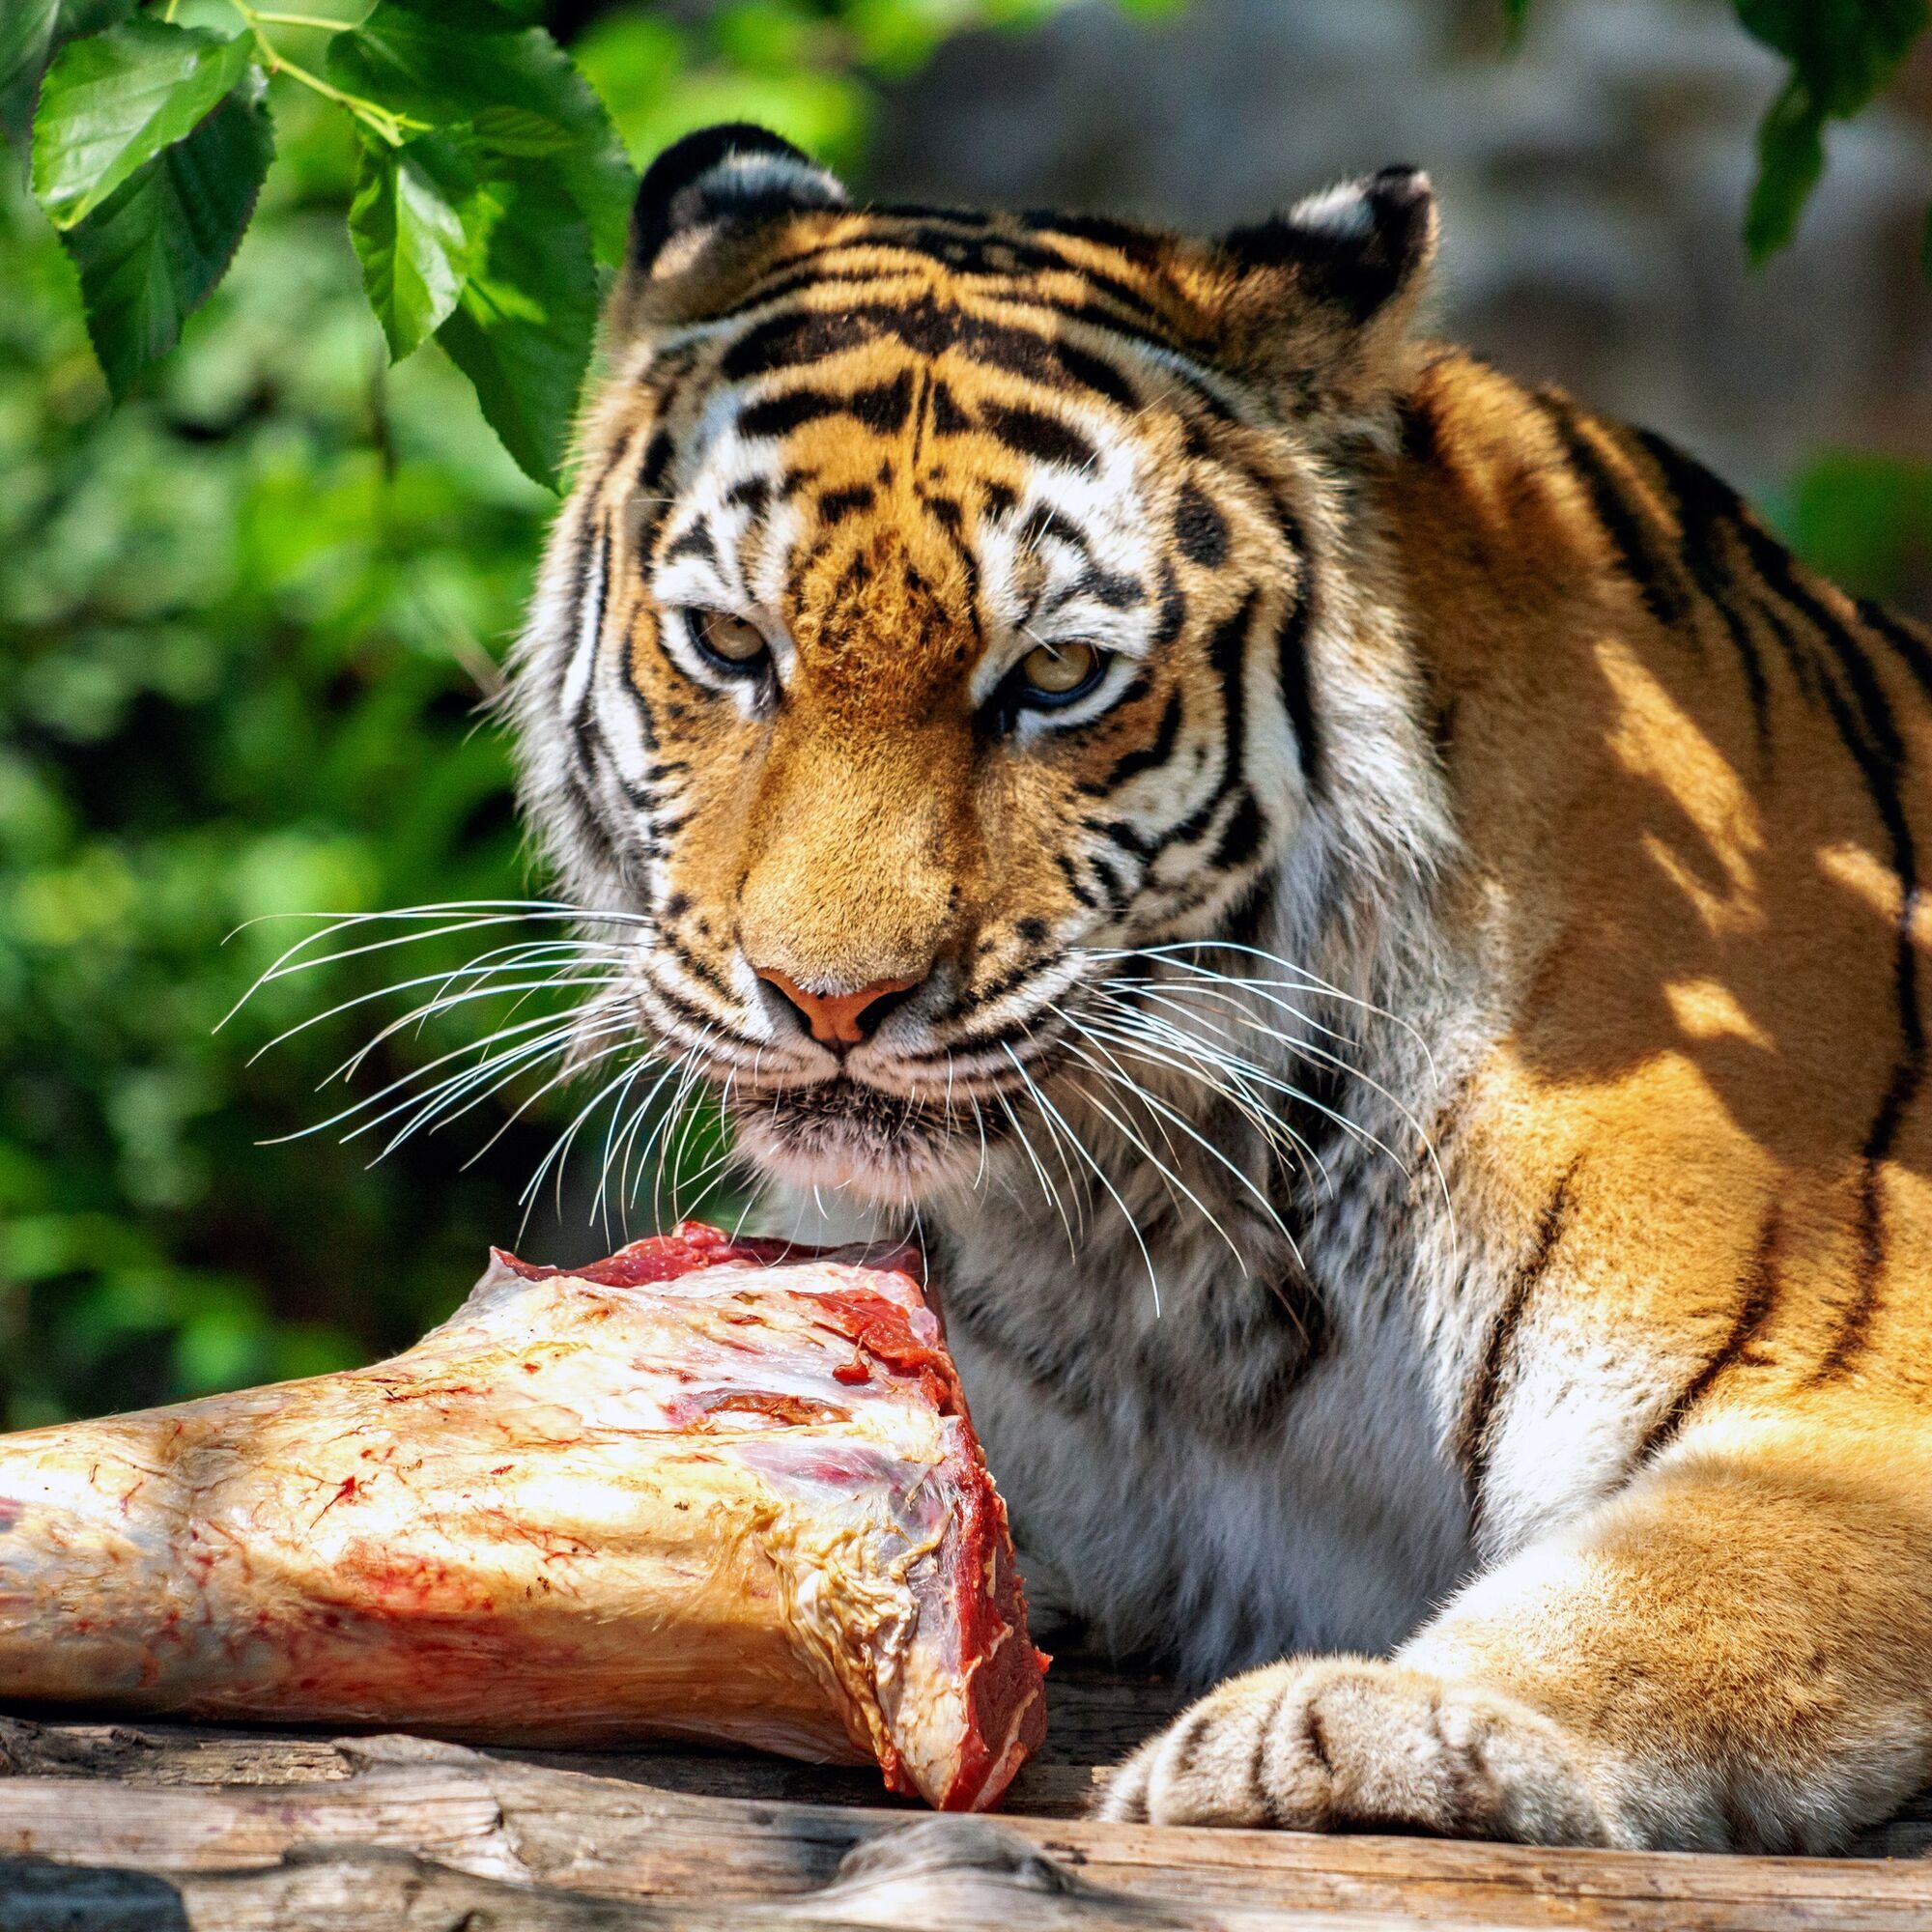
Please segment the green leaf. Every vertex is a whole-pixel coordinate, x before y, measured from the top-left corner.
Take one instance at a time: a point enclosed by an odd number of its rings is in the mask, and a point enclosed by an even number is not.
[[[438,339],[476,390],[486,417],[521,468],[534,479],[555,489],[595,327],[598,286],[588,228],[547,170],[529,169],[482,184],[473,202],[479,254],[456,307],[438,331]]]
[[[438,328],[454,308],[475,252],[464,220],[464,205],[476,194],[476,175],[464,156],[445,138],[431,134],[395,149],[366,142],[360,154],[349,225],[370,304],[383,327],[392,361],[404,358]]]
[[[1928,21],[1928,0],[1735,0],[1736,14],[1749,34],[1786,58],[1827,116],[1845,119],[1859,112],[1890,77]]]
[[[132,10],[133,0],[0,0],[0,130],[25,154],[28,148],[31,123],[43,73],[54,53],[71,40],[98,31],[126,17]]]
[[[1520,43],[1526,29],[1532,0],[1502,0],[1506,44],[1513,48]]]
[[[1759,170],[1746,214],[1745,238],[1749,260],[1758,267],[1791,240],[1807,197],[1822,174],[1825,158],[1823,141],[1824,116],[1804,82],[1794,77],[1769,110],[1759,129]]]
[[[1791,78],[1762,123],[1759,137],[1760,170],[1746,219],[1746,240],[1752,262],[1759,264],[1792,238],[1804,205],[1824,167],[1823,129],[1827,119],[1847,119],[1859,113],[1889,79],[1932,17],[1932,0],[1734,0],[1736,14],[1748,33],[1791,62]]]
[[[567,56],[542,28],[516,29],[486,0],[384,0],[361,25],[331,40],[327,54],[327,75],[334,84],[403,116],[464,136],[484,152],[518,156],[548,156],[563,189],[588,221],[598,256],[612,263],[622,259],[637,179],[603,103]]]
[[[91,213],[164,148],[187,135],[239,82],[249,66],[251,43],[137,17],[106,32],[71,43],[59,53],[43,83],[33,140],[34,190],[56,228],[69,229]]]
[[[185,319],[212,290],[225,270],[247,224],[273,150],[267,111],[243,88],[231,93],[184,138],[165,148],[63,238],[78,269],[90,337],[114,395],[123,396],[142,368],[173,347]]]

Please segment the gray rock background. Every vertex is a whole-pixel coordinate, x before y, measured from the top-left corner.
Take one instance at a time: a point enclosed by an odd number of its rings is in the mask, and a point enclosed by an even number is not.
[[[1918,270],[1918,236],[1932,190],[1932,48],[1921,47],[1898,84],[1861,121],[1833,130],[1830,166],[1795,246],[1760,273],[1748,270],[1739,237],[1760,115],[1781,83],[1782,64],[1744,36],[1726,0],[1538,0],[1522,48],[1501,57],[1497,0],[1198,0],[1173,17],[1151,19],[1086,0],[1024,36],[980,32],[951,43],[924,73],[888,98],[871,182],[881,196],[1103,210],[1204,231],[1249,219],[1340,175],[1412,160],[1435,175],[1445,212],[1439,327],[1521,377],[1563,382],[1594,404],[1669,433],[1747,489],[1774,492],[1821,448],[1847,446],[1932,458],[1932,296]]]

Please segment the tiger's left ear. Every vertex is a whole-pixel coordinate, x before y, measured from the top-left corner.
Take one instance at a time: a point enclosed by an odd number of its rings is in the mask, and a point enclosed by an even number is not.
[[[1371,177],[1345,182],[1302,200],[1281,215],[1227,233],[1210,252],[1211,302],[1219,317],[1223,360],[1234,372],[1277,394],[1288,412],[1303,415],[1367,411],[1401,377],[1405,349],[1436,250],[1438,225],[1434,191],[1426,173],[1411,167],[1390,167]]]
[[[843,209],[849,201],[843,184],[782,137],[750,123],[715,125],[686,137],[660,154],[643,176],[633,209],[626,279],[627,296],[659,320],[696,318],[718,301],[763,234],[791,215]]]

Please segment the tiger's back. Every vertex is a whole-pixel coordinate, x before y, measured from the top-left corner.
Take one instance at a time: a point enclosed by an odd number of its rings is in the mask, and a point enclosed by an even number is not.
[[[1932,826],[1932,646],[1921,630],[1804,572],[1726,487],[1658,438],[1602,423],[1558,395],[1528,396],[1480,365],[1451,355],[1433,361],[1404,404],[1405,450],[1390,470],[1391,525],[1406,533],[1411,618],[1432,681],[1435,727],[1470,861],[1463,892],[1485,899],[1505,1026],[1450,1135],[1467,1139],[1476,1200],[1504,1199],[1536,1235],[1453,1442],[1479,1491],[1514,1435],[1530,1457],[1548,1418],[1508,1413],[1501,1399],[1540,1319],[1575,1321],[1654,1365],[1654,1392],[1628,1418],[1640,1462],[1710,1407],[1855,1405],[1874,1421],[1896,1400],[1916,1430],[1932,1316],[1932,1118],[1926,1113],[1919,852]],[[1575,1310],[1539,1312],[1541,1277],[1575,1271]],[[1523,1483],[1510,1513],[1528,1520],[1548,1478]]]

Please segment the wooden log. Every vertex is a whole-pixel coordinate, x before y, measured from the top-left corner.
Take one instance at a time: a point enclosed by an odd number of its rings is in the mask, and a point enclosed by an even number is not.
[[[1405,1932],[1413,1918],[1258,1909],[1172,1906],[1109,1890],[1048,1860],[1011,1831],[986,1821],[931,1820],[910,1825],[851,1858],[833,1885],[792,1901],[764,1903],[689,1899],[643,1904],[554,1888],[529,1888],[478,1877],[408,1853],[363,1846],[310,1848],[263,1870],[161,1877],[137,1870],[64,1865],[45,1860],[0,1860],[0,1932],[981,1932],[993,1925],[1024,1932]]]
[[[217,1874],[276,1873],[295,1856],[405,1853],[468,1878],[548,1895],[726,1912],[735,1924],[753,1904],[828,1899],[827,1888],[851,1880],[853,1855],[893,1843],[908,1813],[835,1804],[714,1797],[649,1783],[654,1758],[639,1753],[628,1779],[409,1738],[216,1738],[184,1727],[0,1723],[0,1752],[26,1775],[0,1780],[0,1852],[164,1876],[185,1889]],[[1906,1861],[1639,1855],[1388,1838],[1190,1830],[1008,1816],[999,1826],[1086,1884],[1152,1906],[1186,1924],[1240,1928],[1268,1924],[1242,1915],[1312,1914],[1450,1926],[1655,1928],[1655,1932],[1932,1932],[1932,1870]],[[1038,1901],[981,1905],[976,1923],[1035,1932]],[[829,1893],[849,1923],[951,1923],[900,1905],[853,1920],[850,1901]],[[1088,1922],[1147,1923],[1103,1896],[1115,1918]],[[511,1916],[493,1922],[538,1928],[546,1921]],[[365,1912],[356,1932],[387,1922]]]

